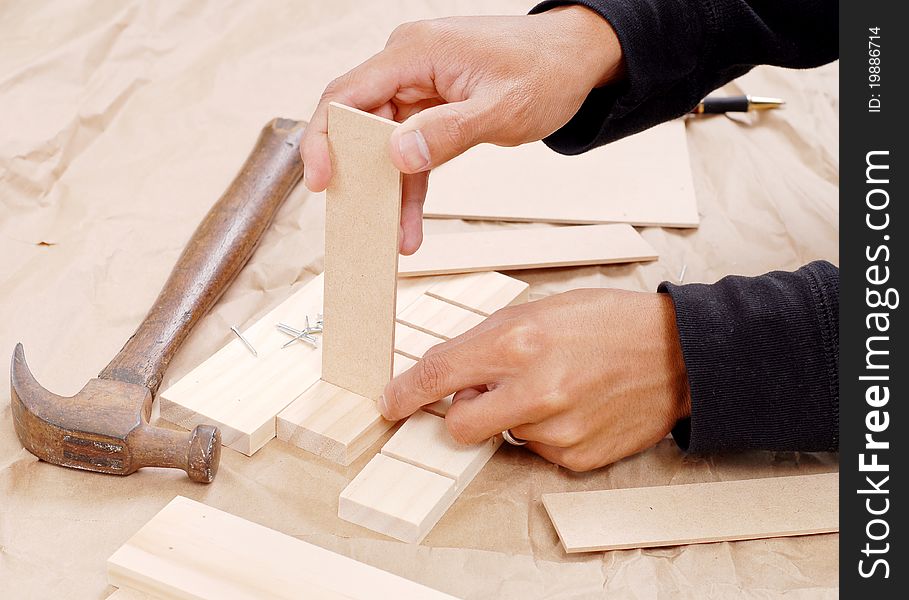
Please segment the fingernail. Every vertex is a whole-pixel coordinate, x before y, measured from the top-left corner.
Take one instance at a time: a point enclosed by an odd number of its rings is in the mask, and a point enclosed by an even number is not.
[[[381,394],[377,402],[377,407],[380,412],[384,416],[387,411],[387,406],[384,394]]]
[[[303,175],[303,181],[304,185],[306,188],[311,190],[309,178],[309,171],[305,169]]]
[[[430,165],[430,158],[429,149],[424,137],[418,129],[404,133],[399,140],[399,149],[403,162],[410,171],[415,172],[424,170]]]

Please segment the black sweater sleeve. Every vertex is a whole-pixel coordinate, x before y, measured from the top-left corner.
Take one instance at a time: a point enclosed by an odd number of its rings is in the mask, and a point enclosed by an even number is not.
[[[577,4],[589,7],[610,22],[620,41],[627,72],[625,82],[593,90],[574,117],[564,126],[543,141],[553,149],[564,154],[577,154],[687,113],[709,92],[742,75],[758,64],[803,68],[818,66],[836,59],[838,51],[838,0],[545,0],[530,12],[538,13],[560,5]]]
[[[691,395],[691,418],[679,422],[672,433],[680,447],[695,453],[756,449],[814,451],[838,450],[839,430],[838,355],[839,349],[838,324],[839,272],[832,264],[818,260],[794,272],[772,272],[755,278],[729,276],[712,285],[699,284],[675,285],[664,282],[658,290],[672,296]]]

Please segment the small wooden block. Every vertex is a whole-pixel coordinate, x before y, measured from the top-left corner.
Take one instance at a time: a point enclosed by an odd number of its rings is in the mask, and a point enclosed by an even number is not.
[[[501,444],[502,440],[499,435],[480,444],[468,446],[457,444],[451,437],[446,427],[444,419],[424,411],[418,411],[411,416],[388,441],[382,448],[381,453],[392,458],[423,468],[455,480],[457,493],[460,494],[479,472]]]
[[[396,311],[396,278],[400,227],[401,175],[388,158],[388,141],[397,124],[391,121],[332,102],[328,109],[328,142],[333,174],[326,195],[325,252],[325,288],[322,379],[367,398],[377,397],[391,376],[394,345],[394,318]]]
[[[839,512],[839,473],[690,484],[655,487],[543,494],[543,503],[567,553],[652,547],[838,532]]]
[[[425,294],[398,315],[397,320],[401,323],[447,340],[455,337],[477,325],[484,320],[483,316],[477,313]]]
[[[393,598],[397,600],[448,599],[452,597],[406,579],[178,495],[111,556],[108,562],[108,581],[113,585],[145,592],[156,598],[191,598],[205,600],[256,600],[264,598],[319,598],[364,600],[375,598]]]
[[[309,282],[243,332],[259,355],[255,358],[237,337],[231,334],[231,341],[209,358],[159,394],[158,402],[162,419],[189,429],[203,423],[219,426],[223,444],[250,456],[275,436],[275,415],[291,403],[300,393],[318,380],[321,373],[321,350],[304,343],[296,343],[286,348],[281,347],[289,338],[274,327],[279,321],[297,325],[304,315],[314,316],[322,311],[323,279],[321,275]]]
[[[320,380],[301,395],[277,416],[277,438],[307,451],[346,466],[352,462],[376,439],[395,423],[383,419],[377,409],[374,401],[324,381]]]
[[[422,410],[433,415],[444,418],[446,415],[450,407],[453,400],[453,393],[447,397],[422,407]]]
[[[422,358],[423,354],[432,347],[445,341],[444,339],[427,333],[400,323],[395,323],[395,351],[416,360]]]
[[[455,480],[378,453],[342,492],[339,498],[339,517],[343,519],[402,541],[414,543],[420,542],[457,498]]]
[[[379,412],[373,399],[369,399],[324,381],[320,380],[302,394],[276,417],[278,438],[295,446],[343,465],[349,465],[390,428],[395,422],[385,420]],[[416,361],[395,353],[395,374],[399,373],[413,365]]]
[[[696,227],[699,221],[684,123],[677,119],[578,156],[564,156],[553,152],[541,142],[508,148],[485,144],[476,147],[433,171],[433,182],[428,191],[423,213],[427,217],[585,224],[598,223],[627,223],[642,226]]]
[[[629,225],[621,224],[587,225],[527,229],[504,228],[456,233],[432,234],[425,235],[421,248],[413,255],[400,257],[398,272],[400,276],[444,274],[621,263],[655,260],[658,256],[652,246]]]
[[[494,271],[435,277],[437,282],[427,289],[426,294],[478,313],[487,316],[506,306],[524,301],[529,284]]]

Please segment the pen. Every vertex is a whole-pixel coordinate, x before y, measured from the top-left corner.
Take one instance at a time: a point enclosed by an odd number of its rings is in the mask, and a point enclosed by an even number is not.
[[[784,100],[777,98],[754,96],[736,96],[726,97],[713,96],[703,99],[691,112],[694,114],[720,114],[730,112],[748,112],[754,110],[762,110],[775,109],[779,108],[785,104]]]

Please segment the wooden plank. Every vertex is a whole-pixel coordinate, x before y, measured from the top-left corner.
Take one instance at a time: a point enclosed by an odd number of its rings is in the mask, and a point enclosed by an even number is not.
[[[373,399],[364,397],[320,379],[276,416],[278,438],[297,447],[345,466],[349,465],[395,424],[383,418]],[[395,354],[395,373],[401,372],[415,363],[411,358]]]
[[[487,316],[508,305],[525,301],[529,285],[523,281],[492,271],[434,277],[436,282],[426,290],[426,294],[478,313]]]
[[[500,228],[465,232],[425,235],[422,246],[414,255],[400,257],[398,276],[430,275],[606,264],[655,260],[659,255],[629,224],[619,224],[583,225],[525,229]]]
[[[501,444],[502,439],[499,435],[476,445],[460,445],[453,440],[447,430],[444,419],[424,411],[419,411],[410,416],[407,420],[382,448],[381,453],[390,457],[456,480],[456,492],[460,494],[485,465]]]
[[[699,221],[689,160],[684,122],[673,121],[578,156],[564,156],[547,149],[542,142],[507,148],[486,144],[476,147],[433,171],[433,182],[429,189],[423,215],[430,217],[585,224],[622,222],[643,226],[697,227]]]
[[[393,366],[395,299],[400,223],[401,175],[388,158],[389,137],[396,126],[394,122],[332,102],[328,111],[328,138],[333,174],[326,194],[325,265],[325,290],[322,379],[367,398],[377,398],[391,375]]]
[[[422,407],[422,410],[433,415],[444,418],[446,415],[450,407],[453,400],[453,394],[452,394],[442,399]]]
[[[677,545],[825,533],[838,531],[839,473],[826,474],[582,492],[543,494],[543,502],[567,553]]]
[[[258,358],[254,357],[236,336],[231,333],[229,343],[158,395],[162,419],[190,429],[201,423],[216,425],[221,429],[223,444],[250,456],[275,436],[275,415],[293,401],[300,393],[318,380],[321,372],[321,351],[307,344],[297,343],[282,349],[289,337],[274,328],[279,321],[302,326],[304,316],[314,317],[322,311],[323,277],[319,275],[242,332],[257,350]]]
[[[425,294],[398,315],[397,320],[403,324],[447,340],[457,336],[477,325],[484,320],[483,316],[450,303]]]
[[[400,599],[446,598],[450,596],[387,572],[178,495],[108,559],[108,580],[113,585],[131,588],[157,596],[213,600],[322,598],[369,599],[380,597]]]
[[[428,349],[443,342],[444,339],[400,323],[395,323],[395,350],[399,353],[418,361]]]
[[[422,540],[428,532],[447,510],[457,497],[455,480],[378,453],[342,492],[339,498],[339,517],[343,519],[402,541],[416,543]]]

